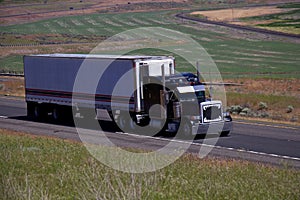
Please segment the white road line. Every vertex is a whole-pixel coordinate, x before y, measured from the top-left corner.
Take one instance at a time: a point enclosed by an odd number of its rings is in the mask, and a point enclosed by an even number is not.
[[[0,116],[0,118],[7,119],[9,117],[5,116]]]
[[[234,121],[234,123],[241,124],[250,125],[261,126],[270,127],[277,128],[288,129],[297,130],[300,128],[294,127],[293,127],[285,125],[281,125],[267,124],[252,122],[235,121]]]
[[[262,152],[253,151],[249,150],[239,149],[228,147],[217,146],[205,144],[192,142],[193,141],[187,141],[174,139],[162,138],[150,136],[138,135],[133,134],[129,133],[117,132],[115,133],[122,134],[142,138],[152,139],[164,141],[171,142],[171,141],[174,142],[188,144],[199,146],[204,146],[214,148],[227,150],[240,152],[253,154],[257,155],[266,156],[277,158],[294,160],[299,161],[300,161],[300,158],[288,156],[274,154],[270,154]]]

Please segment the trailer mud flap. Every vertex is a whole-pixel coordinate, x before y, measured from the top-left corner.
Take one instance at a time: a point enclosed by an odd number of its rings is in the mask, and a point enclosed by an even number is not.
[[[112,121],[112,119],[109,114],[107,110],[105,109],[96,109],[96,119],[99,120],[108,121]]]

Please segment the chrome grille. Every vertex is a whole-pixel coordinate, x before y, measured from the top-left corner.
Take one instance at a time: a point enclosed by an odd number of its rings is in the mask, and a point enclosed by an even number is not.
[[[222,105],[220,104],[204,104],[206,105],[202,105],[203,117],[203,122],[206,123],[217,121],[221,121],[222,119]]]

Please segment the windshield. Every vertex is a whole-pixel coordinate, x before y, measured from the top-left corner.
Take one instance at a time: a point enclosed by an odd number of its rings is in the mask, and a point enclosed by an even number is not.
[[[199,102],[204,102],[205,100],[205,91],[195,91],[195,94]]]

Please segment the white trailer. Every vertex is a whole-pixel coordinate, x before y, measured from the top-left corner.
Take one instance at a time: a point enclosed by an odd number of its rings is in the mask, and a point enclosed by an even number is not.
[[[103,120],[116,121],[121,129],[130,128],[131,130],[138,126],[143,126],[148,125],[162,127],[169,131],[174,132],[178,131],[180,123],[184,121],[184,131],[194,134],[202,133],[211,123],[220,124],[226,122],[221,132],[228,134],[232,126],[230,116],[224,116],[222,109],[222,102],[218,101],[207,101],[205,98],[205,88],[195,78],[192,87],[189,77],[178,76],[175,72],[175,65],[173,57],[163,56],[126,56],[104,55],[62,54],[43,54],[41,55],[34,55],[24,56],[25,91],[27,104],[28,116],[38,119],[51,115],[54,120],[64,119],[68,115],[72,114],[72,108],[76,107],[82,115],[87,110],[92,110],[95,112],[87,112],[95,115],[98,120]],[[155,104],[161,105],[151,116],[151,110]],[[123,117],[129,114],[130,118]],[[190,102],[195,102],[192,106]]]

